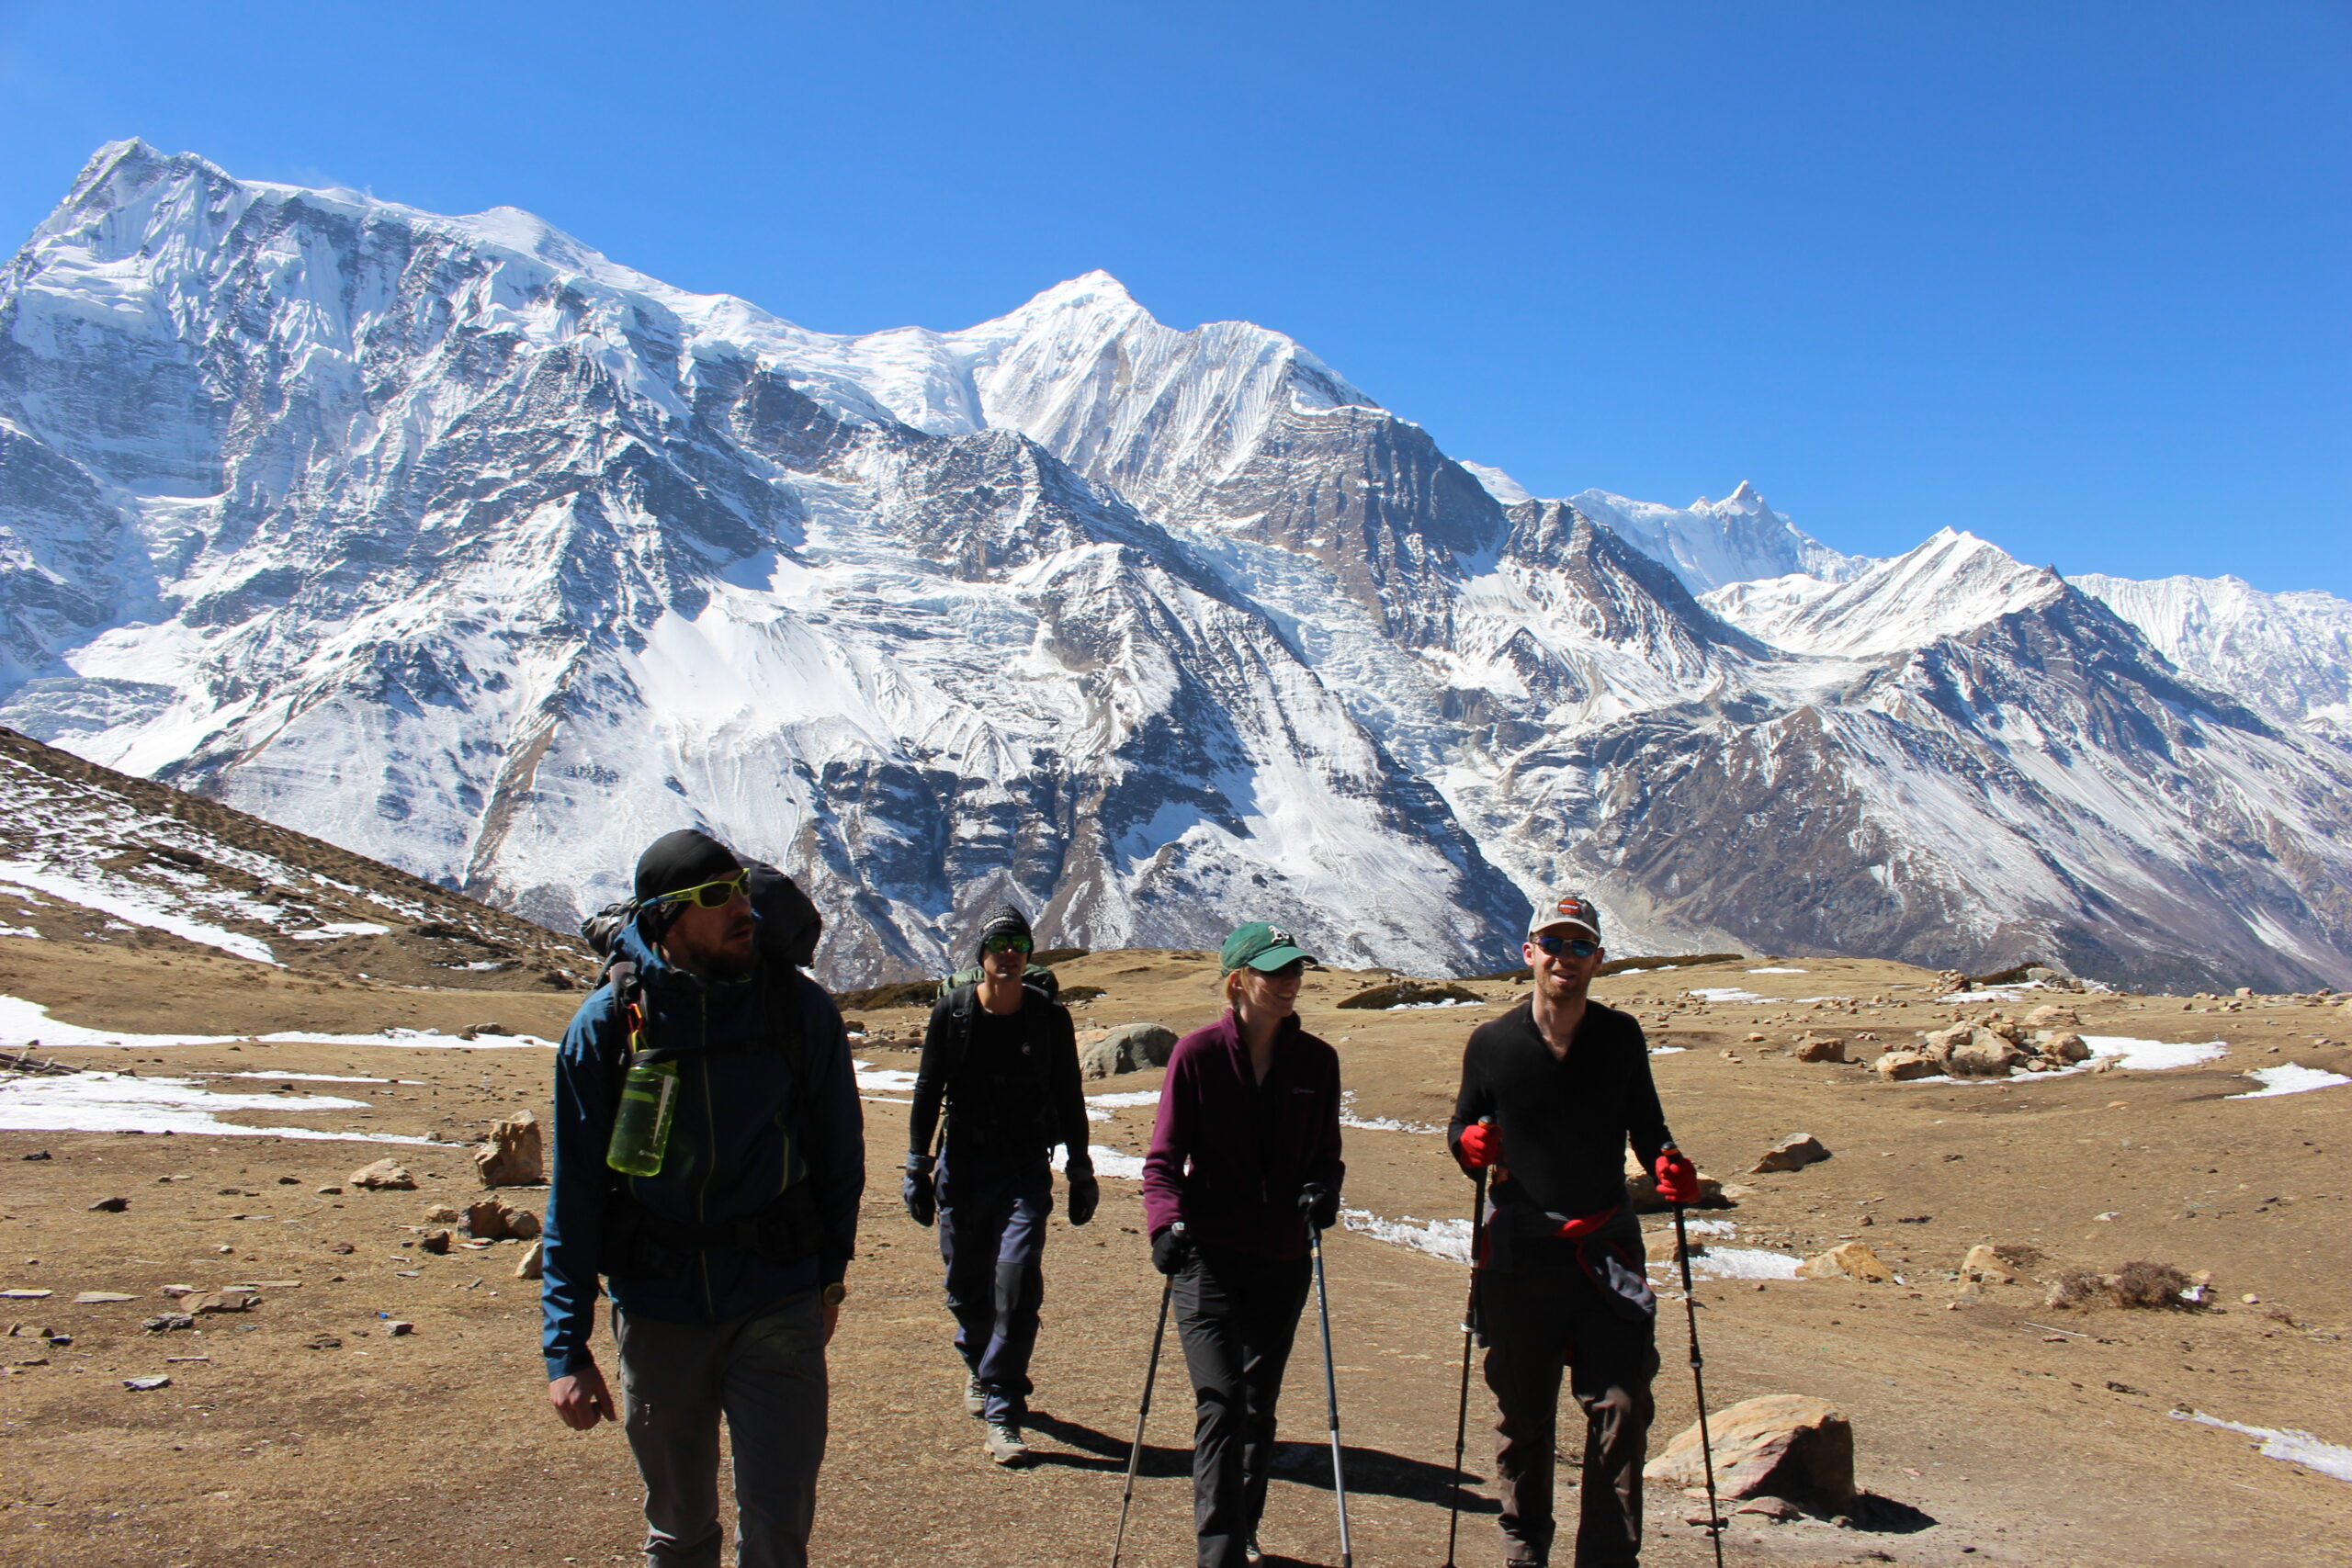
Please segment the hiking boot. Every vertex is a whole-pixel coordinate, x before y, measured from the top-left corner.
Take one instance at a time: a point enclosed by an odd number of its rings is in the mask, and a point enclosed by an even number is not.
[[[963,1393],[963,1403],[967,1415],[978,1419],[984,1415],[987,1394],[986,1387],[977,1376],[968,1376]]]
[[[989,1422],[984,1445],[993,1462],[1001,1466],[1011,1466],[1020,1463],[1029,1456],[1030,1450],[1018,1426],[1011,1421]]]

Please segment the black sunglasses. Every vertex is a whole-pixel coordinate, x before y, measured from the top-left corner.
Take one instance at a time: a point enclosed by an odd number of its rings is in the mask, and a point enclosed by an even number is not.
[[[1034,952],[1034,942],[1032,938],[1016,934],[1001,933],[987,937],[982,943],[983,951],[990,953],[1012,951],[1026,953]]]
[[[1532,939],[1533,944],[1547,955],[1559,956],[1564,952],[1578,958],[1589,958],[1600,950],[1600,943],[1589,939],[1570,938],[1555,935],[1541,935]]]
[[[722,908],[740,896],[748,896],[749,871],[745,868],[729,877],[661,895],[654,902],[689,902],[697,908],[708,909]]]

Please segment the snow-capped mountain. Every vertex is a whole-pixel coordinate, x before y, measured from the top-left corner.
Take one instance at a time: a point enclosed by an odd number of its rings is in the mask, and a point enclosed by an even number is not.
[[[1284,920],[1333,960],[1461,973],[1505,962],[1531,898],[1576,883],[1610,905],[1621,952],[1690,942],[1878,953],[1967,966],[2052,956],[2117,979],[2352,978],[2352,757],[2196,685],[2100,600],[1957,534],[1888,563],[1838,556],[1741,490],[1682,512],[1590,491],[1569,502],[1532,499],[1496,470],[1463,466],[1285,336],[1241,322],[1169,329],[1098,272],[968,331],[820,334],[732,299],[675,291],[511,209],[453,220],[355,195],[237,181],[197,157],[107,147],[0,277],[0,722],[207,793],[556,924],[616,896],[639,844],[695,821],[802,876],[827,910],[829,980],[937,970],[997,898],[1020,898],[1055,943],[1203,945],[1250,917]]]
[[[2070,581],[2137,627],[2189,678],[2237,697],[2278,718],[2352,741],[2352,603],[2318,591],[2264,593],[2233,575],[2211,580],[2181,576],[2142,581],[2098,574],[2078,574]]]

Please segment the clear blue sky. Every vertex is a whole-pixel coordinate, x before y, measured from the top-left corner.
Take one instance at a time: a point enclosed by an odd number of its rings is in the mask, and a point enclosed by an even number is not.
[[[1503,466],[1541,494],[1598,486],[1678,504],[1746,479],[1837,547],[1891,554],[1951,524],[2067,570],[2236,572],[2264,588],[2352,588],[2352,6],[2334,3],[1889,4],[1252,4],[398,5],[0,4],[0,236],[24,235],[99,142],[132,134],[254,177],[345,184],[438,211],[526,207],[618,259],[689,288],[731,291],[821,330],[969,325],[1089,267],[1108,267],[1165,321],[1242,317],[1290,333],[1454,454]]]

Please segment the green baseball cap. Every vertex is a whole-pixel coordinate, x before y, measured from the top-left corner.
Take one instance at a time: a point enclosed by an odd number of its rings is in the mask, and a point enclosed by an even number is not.
[[[1313,965],[1320,961],[1299,947],[1290,931],[1264,922],[1250,922],[1234,931],[1223,944],[1220,960],[1222,973],[1229,973],[1245,965],[1263,972],[1272,972],[1298,959]]]

